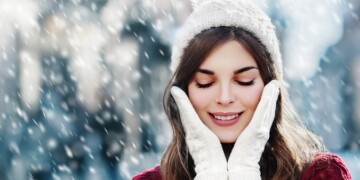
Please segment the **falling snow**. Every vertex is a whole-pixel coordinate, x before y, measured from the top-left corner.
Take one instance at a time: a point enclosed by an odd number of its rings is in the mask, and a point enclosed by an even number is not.
[[[65,1],[47,0],[0,0],[0,7],[0,179],[130,179],[134,174],[160,163],[161,157],[171,137],[171,130],[162,107],[162,95],[171,75],[170,68],[171,46],[177,30],[192,10],[190,1],[160,0],[129,1],[113,0],[69,0]],[[329,150],[339,154],[346,162],[355,179],[360,179],[360,23],[360,2],[352,0],[315,1],[309,0],[255,0],[271,17],[276,26],[283,56],[285,79],[289,94],[306,125],[321,136]]]

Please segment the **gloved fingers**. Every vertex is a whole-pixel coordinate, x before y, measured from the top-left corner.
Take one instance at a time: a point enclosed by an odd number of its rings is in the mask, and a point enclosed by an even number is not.
[[[186,131],[192,130],[193,131],[197,129],[203,131],[209,132],[212,133],[210,129],[208,129],[205,125],[200,119],[198,115],[192,105],[188,97],[183,90],[178,87],[174,86],[171,89],[171,93],[179,109],[181,118],[181,121]]]
[[[278,98],[279,92],[279,84],[277,80],[273,80],[267,84],[264,88],[260,101],[256,109],[252,119],[249,124],[248,127],[251,129],[262,129],[264,128],[269,130],[273,122],[275,114],[276,104]]]
[[[264,114],[264,119],[263,119],[261,127],[264,128],[270,129],[275,117],[276,107],[277,101],[279,94],[279,85],[277,81],[275,80],[274,80],[270,82],[269,86],[267,86],[263,89],[267,91],[265,92],[270,94],[268,95],[270,103],[269,101],[269,103]]]

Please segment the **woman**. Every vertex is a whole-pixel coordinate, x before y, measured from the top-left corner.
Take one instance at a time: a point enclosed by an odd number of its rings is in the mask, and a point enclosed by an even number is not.
[[[146,179],[208,179],[221,180],[252,179],[351,179],[351,175],[344,163],[338,156],[324,152],[323,146],[319,139],[302,125],[289,101],[283,86],[282,73],[282,63],[274,28],[266,15],[254,5],[246,1],[216,0],[205,0],[195,4],[194,12],[190,15],[181,30],[173,49],[172,66],[174,73],[172,80],[166,90],[164,100],[164,107],[172,126],[174,136],[162,159],[161,165],[136,175],[133,179],[137,180]]]

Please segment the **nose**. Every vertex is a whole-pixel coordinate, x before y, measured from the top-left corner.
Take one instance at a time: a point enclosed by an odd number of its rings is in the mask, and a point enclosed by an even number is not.
[[[235,97],[234,93],[233,93],[231,88],[230,85],[222,85],[220,89],[219,93],[215,100],[216,100],[216,103],[222,105],[226,106],[231,104],[235,101]]]

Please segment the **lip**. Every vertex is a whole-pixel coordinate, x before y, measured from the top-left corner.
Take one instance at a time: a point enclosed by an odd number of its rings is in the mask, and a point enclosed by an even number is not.
[[[221,126],[230,126],[238,122],[243,112],[238,113],[234,112],[218,112],[214,113],[209,113],[209,115],[215,124]],[[214,117],[215,115],[218,116],[228,116],[237,115],[237,114],[239,115],[235,118],[230,120],[219,120]]]

